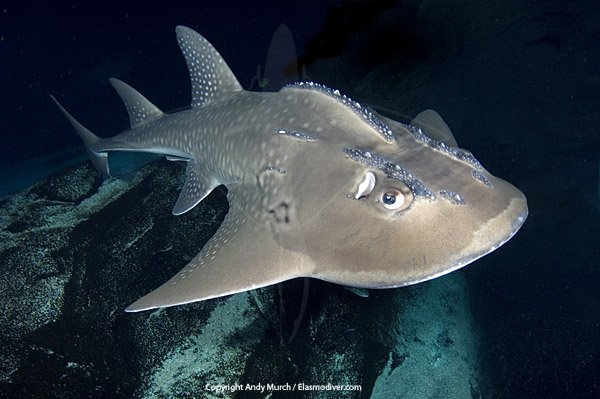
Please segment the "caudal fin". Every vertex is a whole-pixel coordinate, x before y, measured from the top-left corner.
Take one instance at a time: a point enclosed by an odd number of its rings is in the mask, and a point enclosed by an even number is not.
[[[56,99],[52,94],[50,97],[73,126],[77,133],[83,141],[89,156],[96,170],[98,170],[103,176],[108,177],[110,176],[108,161],[108,152],[96,152],[91,149],[93,145],[101,139],[90,131],[69,114]]]

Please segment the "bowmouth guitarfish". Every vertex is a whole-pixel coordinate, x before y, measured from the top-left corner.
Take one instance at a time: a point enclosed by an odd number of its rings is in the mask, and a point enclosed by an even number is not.
[[[512,185],[490,174],[470,152],[459,148],[449,128],[435,111],[425,110],[408,125],[389,119],[328,87],[312,82],[290,83],[277,92],[253,92],[244,90],[221,56],[205,38],[188,28],[179,25],[175,31],[191,76],[192,96],[191,108],[175,113],[164,113],[128,84],[116,79],[109,80],[122,99],[129,114],[131,128],[109,139],[99,138],[58,105],[82,139],[95,169],[109,177],[108,155],[109,151],[136,151],[162,154],[172,161],[186,163],[186,180],[172,213],[178,216],[190,210],[220,184],[228,188],[229,211],[219,229],[198,254],[174,277],[125,309],[133,312],[188,303],[255,289],[298,277],[311,277],[351,287],[372,289],[400,287],[436,278],[466,265],[500,247],[518,231],[528,214],[525,196]]]

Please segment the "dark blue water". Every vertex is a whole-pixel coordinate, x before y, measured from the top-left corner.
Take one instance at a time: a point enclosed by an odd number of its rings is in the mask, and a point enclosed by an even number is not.
[[[244,2],[229,5],[188,2],[178,6],[164,5],[147,9],[139,5],[115,3],[81,4],[76,2],[59,5],[41,4],[34,7],[16,2],[0,10],[2,29],[0,47],[3,60],[0,71],[4,80],[0,105],[3,128],[0,155],[3,171],[0,193],[10,192],[13,187],[23,188],[32,183],[46,170],[74,159],[83,150],[76,136],[66,128],[65,121],[57,116],[55,108],[48,96],[52,94],[99,136],[109,136],[127,127],[127,116],[108,82],[109,77],[121,78],[133,86],[138,87],[162,109],[171,110],[189,105],[189,80],[186,66],[175,40],[174,27],[179,24],[190,26],[202,32],[225,55],[230,66],[245,87],[249,86],[259,64],[263,64],[273,33],[282,22],[292,29],[300,48],[323,27],[328,9],[339,2],[333,1],[320,2],[314,1],[303,4],[295,3]],[[22,183],[15,178],[15,172],[21,177]],[[242,45],[239,40],[243,35],[246,39]],[[31,163],[23,166],[24,159]]]
[[[265,57],[274,31],[284,22],[293,34],[299,59],[309,77],[340,89],[356,99],[409,116],[427,108],[436,108],[454,131],[458,143],[473,152],[487,169],[517,186],[528,198],[530,216],[521,231],[504,248],[466,268],[471,310],[482,343],[479,351],[482,397],[513,398],[600,397],[600,194],[599,190],[600,134],[600,8],[594,1],[504,2],[502,6],[484,5],[477,1],[448,5],[406,0],[394,2],[309,1],[305,2],[172,2],[150,7],[116,2],[41,4],[34,7],[23,4],[0,6],[0,75],[3,81],[0,96],[0,195],[24,189],[51,171],[85,159],[82,143],[48,97],[52,93],[78,119],[99,136],[108,137],[128,127],[127,114],[107,79],[115,76],[131,84],[164,111],[189,105],[189,75],[175,40],[174,27],[182,23],[200,32],[219,50],[244,87],[249,87]]]

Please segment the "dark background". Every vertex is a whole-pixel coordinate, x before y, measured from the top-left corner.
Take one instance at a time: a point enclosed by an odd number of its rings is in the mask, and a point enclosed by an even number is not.
[[[600,331],[599,174],[600,24],[598,6],[595,1],[533,2],[521,1],[503,2],[505,9],[519,9],[518,18],[471,21],[473,28],[451,18],[498,2],[441,2],[439,7],[427,2],[344,2],[314,0],[301,2],[187,2],[153,3],[69,2],[31,4],[23,3],[0,6],[0,135],[0,165],[12,174],[26,173],[19,162],[54,154],[47,162],[48,169],[82,152],[81,143],[47,96],[53,93],[74,115],[99,136],[109,136],[127,127],[127,114],[106,79],[111,76],[121,77],[165,111],[189,104],[188,72],[175,40],[174,27],[182,23],[200,32],[219,50],[244,87],[248,87],[259,63],[263,64],[273,32],[283,22],[292,30],[300,60],[306,63],[312,79],[325,83],[338,82],[349,95],[387,106],[391,99],[386,86],[402,87],[387,79],[358,80],[377,67],[383,77],[396,67],[405,83],[413,75],[425,76],[418,85],[408,86],[400,112],[412,113],[428,106],[442,110],[461,145],[473,151],[483,165],[523,190],[529,199],[530,215],[521,232],[502,249],[465,269],[470,286],[472,312],[481,333],[481,373],[491,397],[598,397],[600,393]],[[447,90],[430,92],[436,77],[460,67],[454,78],[437,85]],[[382,10],[394,5],[382,25],[368,10]],[[486,41],[477,42],[477,28],[485,32]],[[481,49],[477,63],[471,60],[474,48]],[[453,85],[464,82],[466,89],[453,90]],[[459,57],[465,60],[463,64],[445,61]],[[341,4],[354,4],[340,13]],[[429,9],[427,17],[415,10]],[[390,12],[399,23],[390,24]],[[459,30],[464,36],[451,35]]]
[[[299,49],[323,26],[328,9],[341,1],[273,2],[152,2],[150,6],[142,2],[66,2],[15,2],[0,6],[0,75],[3,81],[0,107],[2,126],[0,157],[10,163],[79,145],[77,136],[67,129],[48,97],[52,93],[99,135],[109,136],[125,128],[127,116],[107,78],[113,76],[120,77],[141,91],[162,109],[168,110],[189,105],[189,80],[186,66],[176,42],[174,28],[180,24],[189,26],[202,33],[219,49],[242,84],[246,87],[256,72],[256,65],[263,63],[273,33],[280,23],[286,23],[294,33]]]

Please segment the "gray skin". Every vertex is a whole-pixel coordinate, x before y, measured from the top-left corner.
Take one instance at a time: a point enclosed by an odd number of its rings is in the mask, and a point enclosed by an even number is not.
[[[469,152],[458,149],[451,132],[435,111],[427,110],[407,125],[388,119],[321,85],[310,83],[289,85],[274,93],[245,92],[219,54],[203,37],[188,28],[178,26],[176,32],[192,78],[192,108],[173,114],[165,114],[124,82],[111,79],[129,111],[131,129],[112,138],[101,140],[59,106],[82,138],[96,169],[108,176],[108,151],[139,151],[165,154],[170,160],[187,162],[186,183],[172,212],[177,215],[188,211],[220,184],[227,185],[230,210],[220,228],[190,263],[169,281],[125,309],[132,312],[193,302],[263,287],[297,277],[312,277],[343,285],[364,288],[390,288],[418,283],[449,273],[498,248],[516,233],[527,217],[526,198],[517,188],[487,172]]]

